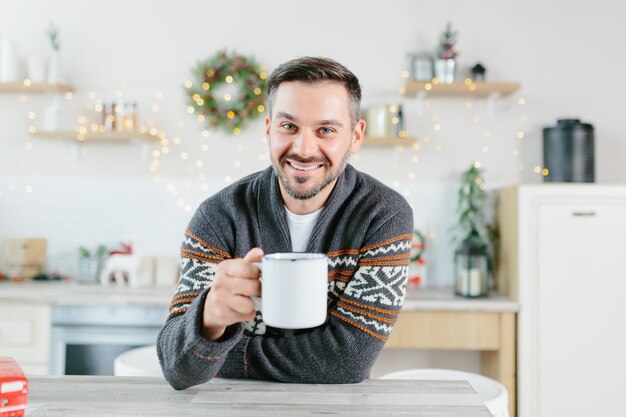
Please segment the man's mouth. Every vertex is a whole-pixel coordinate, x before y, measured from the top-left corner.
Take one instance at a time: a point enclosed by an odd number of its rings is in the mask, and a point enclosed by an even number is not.
[[[319,168],[324,165],[323,164],[303,165],[301,165],[295,162],[291,161],[287,161],[288,164],[293,168],[299,171],[311,171]]]

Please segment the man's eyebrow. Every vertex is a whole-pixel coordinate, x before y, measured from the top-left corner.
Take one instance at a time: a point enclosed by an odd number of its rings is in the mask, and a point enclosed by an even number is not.
[[[324,119],[326,120],[321,120],[316,122],[317,125],[328,125],[340,127],[343,127],[344,125],[341,121],[334,119]],[[295,122],[299,122],[298,121],[297,117],[288,113],[284,112],[278,112],[276,115],[277,118],[282,118],[290,120]]]

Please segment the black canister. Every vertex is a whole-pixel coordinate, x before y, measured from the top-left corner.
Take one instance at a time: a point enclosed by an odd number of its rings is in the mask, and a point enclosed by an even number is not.
[[[543,128],[543,155],[544,167],[548,169],[548,173],[544,178],[545,182],[595,182],[594,131],[592,124],[581,123],[579,119],[558,119],[556,127]]]

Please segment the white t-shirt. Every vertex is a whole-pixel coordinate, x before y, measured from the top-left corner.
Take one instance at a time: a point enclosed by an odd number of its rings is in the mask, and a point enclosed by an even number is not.
[[[306,252],[309,239],[316,221],[317,220],[322,209],[316,211],[308,214],[302,215],[294,214],[285,207],[292,245],[292,252]]]

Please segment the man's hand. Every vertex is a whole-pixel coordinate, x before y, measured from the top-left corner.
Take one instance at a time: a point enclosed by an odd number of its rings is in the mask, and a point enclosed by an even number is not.
[[[256,313],[252,297],[261,295],[260,271],[251,262],[260,262],[263,252],[260,248],[252,248],[243,259],[232,259],[223,261],[218,264],[216,275],[206,299],[203,314],[203,326],[202,333],[205,338],[214,341],[222,336],[227,326],[240,322],[252,320]]]

